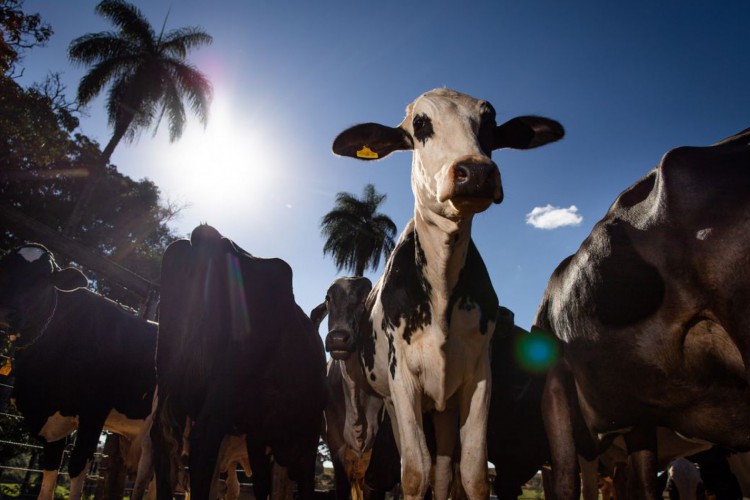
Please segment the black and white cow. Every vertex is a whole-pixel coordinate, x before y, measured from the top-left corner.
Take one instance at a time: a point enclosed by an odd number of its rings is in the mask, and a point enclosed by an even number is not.
[[[216,497],[211,493],[220,444],[227,434],[245,434],[256,498],[267,499],[271,488],[271,458],[265,451],[270,448],[274,464],[288,469],[289,476],[298,483],[300,499],[309,499],[313,496],[315,463],[325,402],[325,357],[321,340],[308,317],[295,302],[292,286],[292,270],[284,260],[257,258],[247,253],[207,224],[194,229],[190,240],[178,240],[168,247],[163,257],[159,329],[156,362],[159,387],[159,398],[152,432],[155,468],[159,499],[171,498],[176,468],[169,458],[177,455],[168,449],[178,447],[187,418],[191,423],[189,465],[191,495],[198,500]]]
[[[451,457],[458,439],[461,444],[460,470],[463,485],[470,498],[484,498],[488,495],[486,471],[486,433],[490,388],[489,349],[498,303],[487,270],[471,238],[472,216],[503,200],[503,193],[498,167],[491,159],[492,150],[509,147],[527,150],[562,138],[563,130],[558,122],[525,115],[497,127],[494,108],[487,102],[444,88],[425,93],[408,106],[405,119],[395,128],[373,123],[357,125],[339,134],[332,147],[336,154],[367,160],[382,158],[396,150],[413,150],[412,187],[415,198],[414,218],[408,223],[386,265],[385,272],[372,291],[366,305],[370,320],[362,324],[361,356],[369,385],[384,399],[401,453],[402,487],[406,498],[423,497],[429,482],[431,460],[422,425],[422,412],[434,410],[437,445],[435,492],[438,499],[446,498],[452,474]]]
[[[325,440],[331,452],[336,484],[336,495],[339,500],[349,498],[350,490],[353,498],[361,498],[364,485],[365,471],[368,467],[383,405],[382,399],[372,391],[365,379],[360,358],[349,351],[334,351],[327,372],[328,401],[325,410]],[[311,312],[311,319],[316,327],[328,316],[328,331],[325,344],[336,346],[346,345],[353,350],[355,346],[351,341],[359,329],[359,323],[368,320],[365,314],[365,301],[372,288],[372,282],[366,277],[342,277],[333,281],[327,290],[325,300]]]
[[[52,499],[67,436],[77,429],[77,436],[68,467],[71,478],[70,499],[80,498],[84,481],[103,427],[133,440],[143,434],[146,417],[150,414],[155,382],[154,354],[156,341],[156,325],[136,317],[117,304],[84,288],[88,283],[86,277],[76,268],[59,269],[50,251],[40,244],[28,244],[11,251],[0,259],[0,326],[15,335],[15,385],[13,395],[15,403],[31,434],[41,439],[44,450],[42,462],[43,478],[39,499]]]
[[[557,499],[574,498],[577,452],[589,458],[597,453],[605,435],[623,434],[628,450],[628,487],[633,498],[651,499],[661,497],[656,487],[657,429],[660,425],[686,436],[742,450],[750,450],[750,315],[750,176],[750,128],[711,147],[680,147],[665,154],[658,166],[619,195],[603,219],[597,223],[576,254],[564,260],[553,273],[537,313],[536,325],[555,334],[563,343],[562,359],[549,375],[544,396],[545,423],[550,441]]]

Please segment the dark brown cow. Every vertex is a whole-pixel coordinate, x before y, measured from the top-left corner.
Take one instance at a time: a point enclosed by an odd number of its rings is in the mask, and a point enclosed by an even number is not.
[[[750,360],[750,151],[750,128],[711,147],[682,147],[668,152],[657,167],[621,194],[574,255],[564,260],[552,275],[535,320],[538,326],[554,333],[563,343],[563,359],[548,377],[544,400],[545,422],[549,433],[557,499],[574,497],[576,450],[589,459],[597,453],[600,436],[623,434],[629,451],[629,493],[632,498],[656,498],[656,426],[665,426],[683,435],[739,449],[750,449],[750,388],[747,375]]]
[[[310,320],[295,302],[292,287],[292,269],[281,259],[264,259],[253,257],[209,226],[203,225],[194,230],[190,240],[180,240],[167,247],[162,264],[162,283],[157,351],[158,403],[152,431],[155,467],[159,498],[171,498],[174,474],[169,448],[180,441],[186,418],[191,420],[189,468],[192,497],[201,500],[209,498],[220,445],[226,434],[245,434],[256,498],[265,499],[270,494],[271,464],[266,450],[270,448],[275,465],[288,468],[290,478],[298,482],[300,499],[310,499],[314,494],[314,469],[325,400],[325,359],[322,343]]]

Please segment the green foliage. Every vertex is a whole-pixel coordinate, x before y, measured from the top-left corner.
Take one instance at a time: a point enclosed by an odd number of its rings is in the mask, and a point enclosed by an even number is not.
[[[338,269],[351,271],[356,276],[362,276],[367,268],[377,269],[381,255],[388,256],[394,247],[394,240],[397,230],[395,223],[387,216],[376,211],[387,195],[377,193],[372,183],[364,187],[362,199],[349,193],[341,192],[337,194],[334,208],[323,217],[321,224],[321,232],[326,239],[323,251],[324,255],[331,254]]]
[[[0,75],[0,202],[56,230],[62,229],[79,198],[93,165],[100,164],[102,155],[99,145],[84,135],[73,133],[78,122],[72,111],[60,99],[60,86],[38,86],[23,88],[7,75]],[[180,211],[176,206],[161,204],[158,187],[149,180],[136,181],[118,172],[115,166],[107,165],[97,180],[96,188],[86,209],[69,236],[101,255],[107,256],[123,266],[152,281],[158,281],[161,256],[168,243],[176,237],[166,224]],[[143,300],[102,277],[86,270],[97,290],[113,299],[135,307]],[[6,249],[24,243],[25,234],[16,234],[0,224],[0,249]],[[69,263],[65,256],[57,255],[58,264],[65,265]],[[21,3],[7,0],[0,9]]]
[[[54,32],[47,23],[43,23],[39,14],[27,14],[22,11],[23,0],[0,0],[0,72],[5,75],[13,73],[17,62],[23,51],[39,45],[44,45]]]

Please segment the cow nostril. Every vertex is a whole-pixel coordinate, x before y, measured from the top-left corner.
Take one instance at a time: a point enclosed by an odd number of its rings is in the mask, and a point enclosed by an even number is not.
[[[465,166],[461,165],[457,165],[455,169],[455,182],[460,183],[464,182],[468,179],[469,175],[468,169]]]

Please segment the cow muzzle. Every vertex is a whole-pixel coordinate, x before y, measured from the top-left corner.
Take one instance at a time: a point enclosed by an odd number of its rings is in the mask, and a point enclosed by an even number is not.
[[[456,160],[447,170],[444,177],[438,186],[438,201],[442,202],[450,200],[459,211],[476,213],[486,210],[493,203],[500,203],[503,199],[503,193],[499,170],[496,164],[486,156],[480,155],[466,155]]]
[[[332,330],[326,335],[325,345],[326,351],[331,353],[331,358],[339,360],[347,360],[355,350],[355,344],[353,335],[348,330]]]

